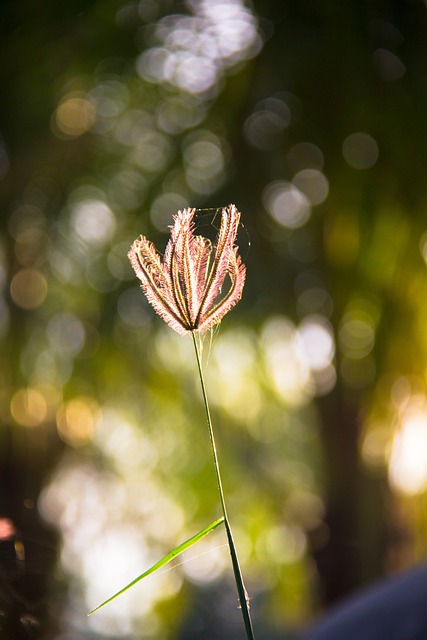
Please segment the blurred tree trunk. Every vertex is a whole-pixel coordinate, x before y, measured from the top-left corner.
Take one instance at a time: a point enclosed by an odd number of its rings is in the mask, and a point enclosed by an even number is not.
[[[360,409],[357,396],[345,391],[339,382],[333,392],[318,401],[321,414],[321,433],[324,450],[324,464],[327,488],[327,509],[325,521],[327,528],[324,546],[314,552],[319,574],[323,604],[327,606],[372,580],[383,574],[386,549],[387,529],[384,513],[385,505],[384,498],[387,491],[386,479],[382,476],[369,475],[363,467],[359,454],[359,423]]]

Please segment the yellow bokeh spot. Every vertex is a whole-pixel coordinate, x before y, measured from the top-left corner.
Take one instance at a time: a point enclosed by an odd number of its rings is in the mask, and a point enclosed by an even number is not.
[[[70,93],[63,98],[56,110],[54,120],[54,126],[55,133],[64,134],[68,137],[77,137],[88,131],[94,124],[96,117],[96,111],[93,103],[86,98],[82,93]]]
[[[17,391],[11,399],[10,408],[12,416],[17,423],[27,427],[34,427],[43,423],[47,416],[48,409],[46,400],[43,394],[37,388],[25,388]]]
[[[95,429],[96,422],[100,409],[98,403],[91,397],[82,396],[73,399],[63,404],[58,410],[56,420],[59,435],[64,442],[72,446],[81,446],[87,443],[92,439]]]

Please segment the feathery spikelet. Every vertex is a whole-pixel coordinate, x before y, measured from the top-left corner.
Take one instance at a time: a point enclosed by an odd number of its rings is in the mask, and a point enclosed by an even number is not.
[[[214,247],[209,240],[195,233],[194,217],[196,210],[188,208],[178,212],[174,217],[174,223],[171,227],[171,235],[165,251],[163,263],[153,244],[143,235],[133,243],[128,256],[148,300],[154,309],[170,327],[182,335],[194,331],[205,332],[219,322],[222,318],[241,298],[246,272],[245,266],[242,262],[235,243],[240,218],[240,214],[235,205],[231,204],[222,209],[221,227]],[[230,286],[227,292],[222,295],[222,288],[227,275],[230,281]]]

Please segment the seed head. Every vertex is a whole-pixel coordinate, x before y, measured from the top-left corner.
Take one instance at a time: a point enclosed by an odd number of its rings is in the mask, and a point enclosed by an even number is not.
[[[218,236],[214,245],[207,238],[195,234],[194,217],[196,210],[188,208],[178,212],[174,217],[174,224],[170,226],[171,234],[162,261],[154,246],[144,235],[133,243],[128,255],[135,273],[141,282],[141,286],[150,304],[169,326],[182,335],[188,332],[196,331],[203,333],[221,321],[222,317],[240,300],[245,280],[246,270],[235,243],[240,218],[240,214],[235,205],[231,204],[222,209],[221,224]],[[229,287],[224,295],[222,288],[228,275]]]

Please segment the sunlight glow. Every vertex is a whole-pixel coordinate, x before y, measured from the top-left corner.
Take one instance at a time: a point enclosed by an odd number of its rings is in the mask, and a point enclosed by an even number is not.
[[[277,181],[269,184],[263,191],[262,198],[264,206],[276,222],[282,226],[293,229],[301,227],[308,221],[311,213],[311,204],[307,196],[302,193],[296,186],[284,181]]]
[[[300,360],[295,350],[295,327],[288,319],[277,317],[268,321],[263,328],[261,338],[265,353],[265,363],[266,373],[276,391],[285,402],[292,406],[304,405],[309,396],[308,388],[310,381],[310,372],[308,366]]]
[[[329,322],[321,315],[315,314],[304,318],[295,334],[295,344],[296,352],[300,361],[307,365],[311,372],[315,395],[321,396],[325,395],[331,391],[335,385],[336,381],[336,371],[333,363],[335,352],[335,343],[332,328]]]
[[[323,369],[331,363],[335,353],[335,345],[331,325],[321,316],[316,315],[306,317],[301,323],[296,335],[296,348],[301,361],[305,363],[310,369],[319,370]]]
[[[330,392],[336,381],[336,372],[333,362],[335,351],[335,343],[330,325],[324,317],[317,314],[305,317],[297,329],[289,320],[276,318],[267,322],[262,333],[262,339],[265,351],[266,369],[278,392],[288,404],[297,406],[306,402],[314,395],[324,395]]]
[[[116,227],[115,217],[109,206],[106,203],[96,199],[84,199],[71,205],[71,222],[72,228],[77,237],[89,245],[98,246],[103,244],[112,238]]]
[[[403,414],[401,426],[394,437],[389,466],[389,479],[393,488],[402,493],[412,495],[421,494],[427,490],[427,403],[420,404],[412,400],[412,406]]]
[[[90,627],[105,635],[121,632],[136,633],[137,622],[141,615],[149,614],[157,603],[176,594],[181,587],[182,579],[179,572],[175,571],[154,575],[113,602],[104,610],[92,618],[86,619],[86,613],[135,578],[166,553],[158,543],[163,537],[167,551],[176,544],[175,534],[182,524],[182,520],[173,528],[170,523],[160,539],[155,531],[148,533],[145,526],[147,514],[143,516],[134,501],[141,490],[141,481],[137,479],[138,491],[133,491],[118,475],[97,469],[93,464],[68,454],[41,495],[38,504],[40,512],[44,519],[59,527],[62,535],[61,562],[64,569],[72,574],[84,579],[80,600],[76,596],[74,601],[83,615],[73,616],[72,627],[78,631]],[[174,518],[170,498],[165,506],[160,499],[162,492],[159,484],[153,494],[147,494],[145,499],[159,516],[170,514]]]
[[[158,44],[142,53],[137,60],[136,67],[140,76],[148,81],[169,84],[191,94],[211,97],[216,94],[219,82],[223,74],[238,63],[254,56],[261,47],[260,37],[257,31],[256,19],[251,11],[243,5],[241,0],[222,0],[214,4],[206,0],[195,2],[186,2],[194,15],[175,14],[167,16],[157,22],[155,30],[155,40]]]

